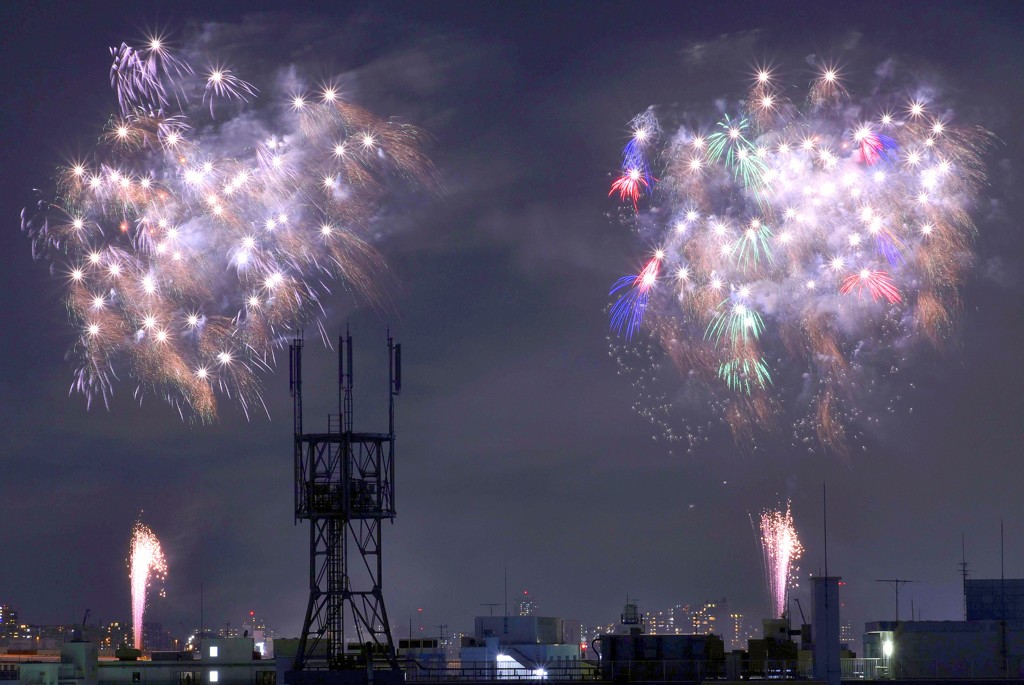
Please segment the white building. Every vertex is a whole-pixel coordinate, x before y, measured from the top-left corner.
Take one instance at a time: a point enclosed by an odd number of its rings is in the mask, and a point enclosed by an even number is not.
[[[0,658],[5,671],[5,680],[12,685],[276,685],[275,661],[262,659],[251,638],[203,638],[200,650],[188,652],[166,652],[151,660],[100,660],[97,642],[69,641],[62,646],[59,660],[47,661],[22,660],[10,661]],[[17,678],[10,678],[8,673],[13,670],[17,672]]]
[[[1024,621],[977,620],[973,621],[879,621],[866,623],[864,637],[865,665],[885,677],[908,678],[935,678],[964,679],[1001,678],[1017,679],[1024,677]]]
[[[460,650],[460,658],[463,676],[484,679],[580,679],[580,646],[581,624],[560,618],[532,616],[476,617],[474,637],[466,640]]]

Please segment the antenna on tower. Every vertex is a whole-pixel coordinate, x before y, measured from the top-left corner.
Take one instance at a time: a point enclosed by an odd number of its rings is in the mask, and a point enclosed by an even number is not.
[[[962,530],[961,537],[962,559],[959,565],[962,578],[963,610],[964,616],[964,620],[967,620],[967,585],[966,585],[969,574],[968,569],[968,565],[966,561],[965,546],[965,535]]]
[[[1003,520],[1001,517],[1000,522],[1000,596],[1001,600],[1000,621],[1000,654],[1003,662],[1004,676],[1009,677],[1007,641],[1006,602],[1005,579],[1004,554],[1004,529]]]
[[[304,345],[302,331],[296,331],[296,336],[289,349],[289,382],[290,394],[293,400],[293,431],[296,436],[302,433],[302,398],[301,377],[302,373],[301,364],[302,349]]]
[[[504,607],[503,630],[503,635],[507,636],[509,632],[509,614],[508,605],[507,582],[507,562],[504,567]]]
[[[822,492],[823,496],[823,545],[824,567],[824,573],[825,577],[828,577],[828,566],[827,543],[827,502],[826,483],[823,481],[823,488]],[[826,603],[827,601],[827,594],[826,596]]]
[[[338,353],[339,357],[338,369],[339,375],[339,385],[338,389],[339,399],[339,416],[341,420],[340,432],[351,433],[353,425],[353,358],[352,339],[347,325],[345,337],[339,337]]]

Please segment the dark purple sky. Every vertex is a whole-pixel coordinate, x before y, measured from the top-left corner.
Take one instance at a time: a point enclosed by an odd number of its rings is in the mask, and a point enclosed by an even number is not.
[[[67,394],[72,369],[63,356],[73,337],[61,299],[63,290],[18,231],[18,214],[69,155],[87,148],[117,102],[107,86],[108,49],[156,24],[179,35],[206,21],[292,27],[290,41],[254,40],[246,60],[277,65],[299,58],[288,45],[336,26],[337,44],[300,60],[356,79],[359,101],[382,115],[398,114],[430,130],[445,192],[409,203],[380,247],[398,279],[392,328],[405,349],[405,390],[398,407],[398,519],[385,529],[386,599],[392,620],[401,626],[421,607],[424,625],[468,630],[482,603],[502,601],[503,569],[514,592],[528,587],[544,613],[603,623],[616,617],[628,592],[648,610],[728,596],[731,607],[759,617],[767,607],[758,547],[747,515],[789,497],[807,551],[803,571],[822,569],[821,486],[829,487],[829,571],[848,580],[846,603],[855,622],[891,618],[892,594],[874,578],[905,577],[921,581],[900,593],[928,619],[959,617],[960,531],[977,578],[999,575],[999,519],[1006,520],[1006,575],[1024,576],[1024,500],[1020,496],[1024,400],[1021,205],[1024,16],[1018,3],[940,3],[858,4],[856,11],[821,3],[505,3],[330,4],[304,15],[253,16],[260,3],[239,3],[236,10],[189,1],[153,17],[115,3],[7,3],[0,7],[1,216],[5,216],[0,378],[0,598],[33,622],[75,621],[88,606],[99,621],[125,619],[130,613],[125,562],[131,525],[141,509],[168,554],[167,598],[153,601],[150,615],[173,630],[198,622],[200,583],[205,589],[207,623],[239,622],[253,608],[286,635],[298,632],[306,600],[307,531],[292,525],[291,421],[286,369],[266,377],[269,412],[250,421],[227,403],[215,426],[190,426],[157,400],[137,407],[125,382],[109,412]],[[723,432],[694,455],[671,453],[631,409],[636,395],[607,352],[606,288],[639,260],[643,248],[616,220],[606,189],[630,118],[645,107],[739,93],[751,63],[765,57],[794,68],[810,52],[838,55],[856,81],[887,56],[940,74],[961,119],[992,129],[1003,143],[989,156],[991,181],[977,215],[979,267],[964,292],[963,328],[946,356],[917,356],[905,369],[915,387],[848,462],[764,440],[755,454],[740,453]],[[351,322],[357,349],[357,429],[382,430],[381,404],[385,318],[340,293],[328,303],[328,331]],[[334,354],[310,340],[306,368],[309,426],[332,409]],[[695,41],[736,47],[706,72],[682,69],[684,54]]]

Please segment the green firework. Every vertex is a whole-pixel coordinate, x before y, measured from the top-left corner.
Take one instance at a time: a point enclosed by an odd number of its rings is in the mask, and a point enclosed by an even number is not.
[[[739,267],[745,269],[752,265],[759,265],[762,260],[773,263],[773,256],[771,245],[773,234],[769,227],[755,220],[731,246],[730,253],[734,256]]]
[[[755,360],[745,359],[736,359],[725,362],[719,365],[717,375],[734,392],[743,391],[750,395],[755,387],[763,389],[772,383],[769,368],[762,357]]]
[[[705,339],[713,339],[717,345],[723,336],[727,337],[732,346],[736,347],[751,340],[757,340],[764,329],[764,321],[760,314],[754,309],[742,303],[733,303],[728,297],[719,304],[715,315],[709,324],[705,332]]]
[[[708,136],[708,159],[716,163],[724,157],[725,166],[731,171],[736,181],[748,188],[760,189],[764,184],[764,176],[768,168],[757,154],[755,146],[745,136],[750,127],[749,121],[745,118],[732,119],[727,114],[716,126],[717,130]]]

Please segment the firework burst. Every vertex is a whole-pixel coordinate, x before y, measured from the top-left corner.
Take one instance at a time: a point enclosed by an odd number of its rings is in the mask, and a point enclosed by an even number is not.
[[[432,184],[433,168],[420,151],[421,132],[406,123],[380,119],[341,97],[333,85],[305,94],[271,93],[269,106],[258,107],[259,90],[225,65],[198,71],[156,37],[143,47],[113,47],[110,80],[120,111],[110,119],[93,154],[58,171],[56,200],[40,203],[38,211],[23,211],[22,226],[31,238],[34,256],[51,259],[67,277],[67,306],[78,336],[69,355],[77,365],[72,389],[108,404],[118,378],[133,378],[137,399],[152,393],[166,400],[186,419],[213,420],[221,397],[234,399],[246,413],[262,404],[260,375],[274,365],[274,353],[290,331],[321,319],[325,297],[335,285],[380,306],[385,299],[381,283],[386,267],[368,238],[392,186]]]
[[[866,100],[851,99],[835,68],[826,68],[814,79],[804,105],[793,104],[779,94],[789,91],[765,68],[758,72],[755,85],[742,100],[719,102],[726,113],[686,115],[684,123],[670,129],[649,109],[632,123],[633,137],[624,149],[622,171],[610,190],[630,209],[622,214],[647,243],[659,244],[659,256],[637,274],[623,277],[612,290],[612,331],[631,339],[641,330],[648,332],[676,366],[686,385],[699,385],[740,444],[748,444],[760,429],[774,430],[779,414],[802,416],[794,424],[794,438],[845,454],[861,391],[899,363],[898,353],[917,338],[936,344],[949,330],[972,257],[971,242],[976,229],[968,215],[984,177],[983,155],[992,135],[977,127],[957,123],[931,87],[919,89],[929,96],[902,104],[882,83]]]

